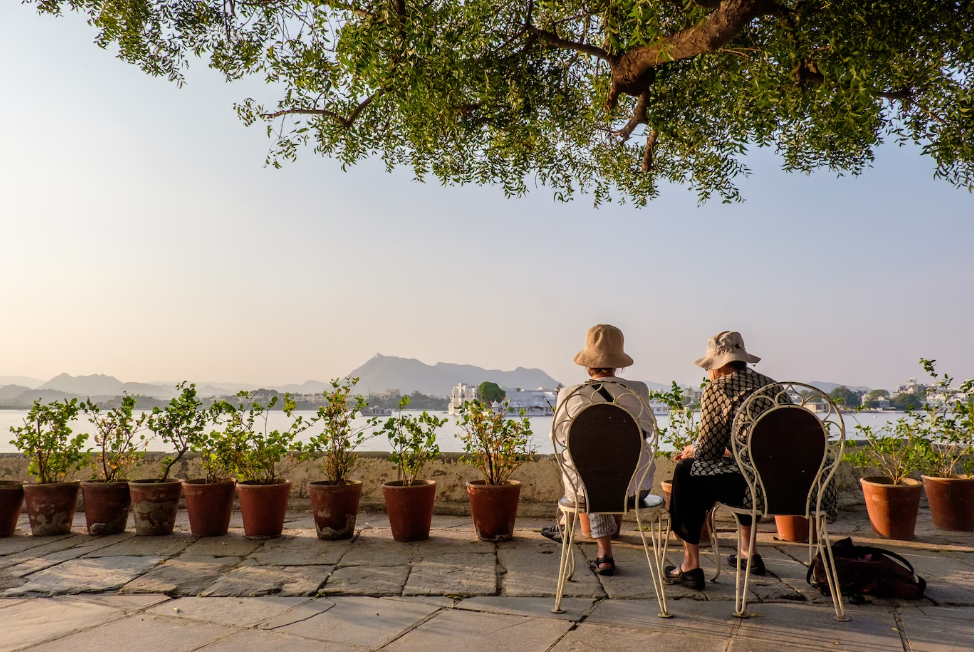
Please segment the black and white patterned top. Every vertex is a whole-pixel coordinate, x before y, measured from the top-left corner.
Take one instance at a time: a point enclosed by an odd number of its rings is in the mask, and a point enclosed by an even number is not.
[[[733,423],[738,410],[754,392],[772,384],[775,388],[766,392],[769,397],[781,394],[783,389],[776,381],[749,368],[721,377],[707,385],[701,398],[701,417],[697,441],[694,446],[694,460],[690,475],[709,476],[742,472],[733,456],[725,456],[725,451],[730,449]],[[830,523],[837,517],[837,491],[833,480],[826,488],[823,496],[822,507]],[[770,399],[756,398],[749,410],[754,420],[763,412],[774,407],[774,401]],[[746,445],[747,431],[738,434],[738,446]],[[752,507],[752,497],[747,495],[743,507]],[[778,399],[779,404],[788,400],[784,395]]]

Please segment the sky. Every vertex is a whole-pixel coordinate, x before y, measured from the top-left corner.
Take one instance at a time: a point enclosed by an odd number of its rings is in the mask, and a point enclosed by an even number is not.
[[[773,152],[758,149],[746,159],[754,174],[740,183],[745,203],[699,205],[689,189],[670,185],[646,208],[592,205],[590,197],[559,204],[543,187],[518,200],[505,198],[500,188],[417,183],[407,169],[388,174],[373,161],[342,172],[338,164],[306,150],[280,171],[262,165],[270,143],[262,126],[247,128],[236,118],[232,103],[248,98],[275,99],[259,78],[230,84],[196,61],[183,88],[147,75],[92,44],[94,32],[79,16],[39,17],[32,6],[9,2],[0,6],[0,313],[0,375],[111,374],[124,381],[192,380],[279,384],[344,375],[377,353],[494,368],[539,367],[564,383],[581,381],[584,372],[571,362],[591,325],[608,322],[623,329],[634,364],[624,375],[645,380],[695,382],[703,375],[691,362],[704,353],[707,337],[723,330],[740,330],[761,371],[779,379],[891,387],[920,374],[919,357],[936,358],[942,369],[960,378],[974,376],[972,277],[974,273],[974,195],[933,178],[933,164],[912,147],[882,146],[873,167],[860,177],[785,174]]]

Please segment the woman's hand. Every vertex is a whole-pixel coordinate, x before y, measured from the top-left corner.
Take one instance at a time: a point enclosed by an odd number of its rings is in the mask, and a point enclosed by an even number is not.
[[[686,446],[683,450],[675,456],[675,461],[679,461],[683,459],[688,459],[693,457],[694,453],[694,445],[691,444]]]

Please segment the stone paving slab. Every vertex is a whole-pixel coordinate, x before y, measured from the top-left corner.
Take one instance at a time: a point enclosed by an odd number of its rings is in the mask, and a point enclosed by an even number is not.
[[[325,611],[307,619],[277,628],[272,631],[328,642],[377,648],[398,637],[408,629],[418,624],[437,611],[439,607],[424,604],[365,597],[336,597],[327,599],[335,604]],[[450,646],[443,649],[456,649]]]
[[[184,551],[196,538],[189,535],[174,532],[173,534],[164,536],[130,536],[112,545],[104,546],[86,554],[85,557],[93,558],[97,557],[142,556],[168,557],[176,555]]]
[[[656,652],[725,652],[728,644],[726,639],[713,636],[685,635],[675,636],[669,632],[627,629],[596,624],[583,623],[574,630],[569,632],[552,648],[552,652],[592,652],[598,650],[610,650],[614,652],[645,652],[649,650]]]
[[[337,568],[333,571],[325,584],[319,591],[320,595],[342,595],[387,596],[400,595],[410,575],[410,566],[406,565],[398,566],[377,566],[373,567],[357,565]]]
[[[187,556],[183,555],[163,562],[148,572],[136,578],[121,588],[121,593],[160,593],[176,596],[188,596],[200,594],[219,580],[221,576],[242,561],[239,557],[219,557]]]
[[[55,598],[55,600],[64,600],[74,602],[81,602],[105,606],[117,609],[126,614],[130,614],[169,600],[167,595],[128,595],[106,594],[78,594]]]
[[[923,607],[915,610],[902,610],[899,615],[911,650],[915,652],[960,652],[974,649],[974,609],[931,607]]]
[[[186,548],[181,556],[226,557],[246,557],[250,555],[263,545],[264,541],[248,539],[236,533],[221,536],[200,538]]]
[[[545,652],[563,636],[572,626],[570,622],[546,618],[535,618],[502,614],[482,613],[458,610],[442,611],[382,649],[391,652],[427,652],[431,650],[462,650],[466,652],[494,652],[498,650],[517,650],[521,652]]]
[[[561,547],[539,535],[527,535],[523,539],[497,545],[497,557],[500,568],[502,594],[510,596],[554,596],[556,590],[561,551]],[[603,586],[580,550],[576,547],[574,554],[576,569],[573,579],[565,584],[564,595],[568,597],[578,597],[601,598],[606,596]]]
[[[118,652],[127,651],[150,652],[188,652],[231,635],[236,630],[215,624],[140,614],[136,614],[32,648],[30,652]]]
[[[247,629],[238,632],[216,642],[200,648],[198,652],[267,652],[273,650],[291,652],[363,652],[361,648],[300,638],[274,632]]]
[[[657,631],[674,631],[687,634],[711,635],[729,637],[736,631],[740,624],[740,620],[732,617],[733,603],[689,600],[672,601],[666,606],[674,618],[659,618],[660,609],[657,600],[604,600],[596,606],[585,622],[589,623],[636,629],[645,629]]]
[[[83,628],[95,626],[123,615],[121,611],[106,606],[67,601],[41,600],[19,601],[5,609],[0,619],[4,624],[0,638],[0,652],[9,652],[64,636]]]
[[[95,559],[75,559],[40,571],[29,576],[27,582],[21,586],[4,591],[5,596],[20,596],[32,594],[51,595],[106,591],[119,588],[164,560],[158,557],[103,557]]]
[[[496,558],[495,554],[443,553],[433,558],[428,558],[413,564],[403,591],[403,595],[452,595],[456,596],[493,595],[498,592],[498,583],[496,567]]]
[[[282,566],[335,565],[351,547],[351,541],[325,541],[318,539],[313,530],[288,530],[280,537],[266,541],[247,558],[258,565]]]
[[[169,601],[161,605],[149,609],[147,613],[187,619],[205,621],[223,625],[243,627],[253,627],[309,601],[305,598],[286,597],[262,597],[247,599],[215,597],[211,598],[188,597]]]
[[[203,596],[232,597],[254,597],[268,595],[295,596],[313,596],[325,583],[334,566],[248,566],[242,565],[219,577],[213,584],[203,591]]]
[[[828,650],[854,650],[858,652],[899,652],[903,650],[903,645],[894,615],[890,609],[875,609],[868,612],[861,610],[849,614],[852,619],[847,622],[834,621],[834,612],[829,608],[782,604],[748,604],[748,612],[756,615],[743,620],[735,636],[739,649],[753,649],[747,646],[765,645],[770,650],[801,646],[805,649]]]
[[[565,613],[559,614],[552,613],[555,603],[554,597],[518,597],[496,596],[479,596],[464,599],[456,604],[455,609],[514,615],[549,618],[574,621],[579,621],[592,610],[596,600],[589,598],[563,598],[561,606]]]

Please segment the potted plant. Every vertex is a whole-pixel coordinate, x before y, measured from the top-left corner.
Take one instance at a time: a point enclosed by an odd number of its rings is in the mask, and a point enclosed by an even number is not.
[[[294,459],[295,442],[296,436],[312,424],[299,417],[293,419],[290,427],[283,432],[268,429],[269,414],[280,400],[275,393],[265,405],[255,400],[259,394],[242,391],[236,396],[242,401],[236,406],[224,401],[220,408],[228,417],[226,429],[227,436],[237,440],[241,450],[237,463],[237,493],[246,537],[262,539],[279,536],[282,532],[291,487],[290,482],[282,477],[283,471],[279,464],[286,458]],[[290,419],[296,406],[289,394],[285,394],[283,410]],[[296,450],[301,451],[300,444]]]
[[[163,468],[159,478],[129,481],[133,518],[137,535],[154,536],[170,534],[174,526],[182,489],[182,481],[170,477],[173,466],[182,459],[192,443],[204,430],[209,418],[208,413],[202,409],[202,402],[197,396],[195,385],[182,382],[175,387],[181,393],[162,409],[154,408],[148,420],[148,428],[154,435],[173,448],[174,454],[163,460]]]
[[[190,451],[199,454],[203,478],[183,480],[182,487],[191,533],[200,537],[225,535],[228,531],[233,508],[236,484],[235,475],[246,444],[235,431],[213,430],[209,433],[199,433],[190,439]],[[214,424],[221,424],[221,403],[210,408],[209,417]]]
[[[61,535],[70,533],[77,504],[80,482],[66,482],[68,473],[79,468],[85,459],[83,447],[89,435],[85,434],[72,435],[72,430],[69,425],[77,416],[81,409],[76,399],[44,404],[38,398],[24,419],[24,426],[10,428],[16,438],[10,442],[29,459],[28,473],[36,478],[37,483],[24,485],[23,489],[32,535],[37,536]]]
[[[353,426],[355,415],[368,405],[362,396],[351,397],[352,390],[358,381],[358,377],[331,380],[332,389],[324,393],[325,405],[319,407],[315,421],[323,424],[322,432],[311,438],[303,452],[303,459],[316,459],[320,469],[326,479],[309,483],[308,488],[317,534],[320,539],[329,540],[347,539],[353,537],[362,490],[362,482],[350,479],[357,462],[355,449],[367,439],[365,432],[368,427],[375,425],[376,419],[369,419],[365,425]]]
[[[121,405],[104,413],[90,398],[80,406],[95,429],[94,439],[97,449],[90,461],[94,469],[94,478],[81,484],[88,533],[92,535],[108,535],[122,533],[127,527],[131,501],[128,482],[124,479],[129,469],[141,463],[146,445],[144,427],[148,414],[144,413],[137,417],[133,416],[138,396],[129,396],[125,394],[122,399]]]
[[[529,420],[522,415],[520,419],[509,419],[504,415],[511,409],[507,400],[496,413],[489,405],[476,400],[464,403],[460,419],[456,422],[463,432],[460,436],[464,446],[464,454],[461,461],[475,467],[484,479],[467,482],[467,489],[475,532],[480,539],[488,541],[509,541],[513,536],[520,492],[520,482],[510,480],[510,475],[524,462],[530,460],[534,451],[530,444],[531,433]]]
[[[24,500],[23,482],[17,481],[0,481],[0,538],[12,536],[16,529]]]
[[[910,476],[922,470],[926,456],[925,441],[917,419],[909,412],[907,416],[877,429],[857,423],[855,427],[862,441],[846,453],[845,458],[853,467],[879,470],[880,475],[863,477],[860,481],[873,531],[884,538],[907,540],[913,538],[922,490],[921,484]]]
[[[663,446],[667,449],[658,451],[660,456],[672,461],[676,454],[683,451],[685,447],[695,443],[698,435],[698,424],[694,418],[694,409],[688,405],[682,389],[674,380],[670,390],[665,392],[655,391],[650,393],[650,400],[660,402],[666,405],[669,410],[668,427],[659,428],[659,443]],[[668,509],[672,490],[672,474],[668,479],[661,481],[661,489]]]
[[[971,476],[974,465],[974,381],[964,381],[957,390],[952,390],[953,379],[946,374],[937,376],[934,360],[921,359],[920,363],[935,381],[927,393],[930,399],[922,409],[926,439],[926,453],[925,474],[921,476],[934,524],[940,529],[963,531],[974,529],[974,480]]]
[[[410,401],[409,397],[402,397],[398,407],[398,415],[387,420],[382,429],[387,436],[391,449],[390,460],[396,465],[398,480],[383,484],[382,489],[393,537],[397,541],[418,541],[428,539],[430,530],[436,491],[436,481],[418,479],[424,466],[438,456],[440,451],[436,441],[436,430],[447,422],[423,411],[418,417],[402,414]]]

